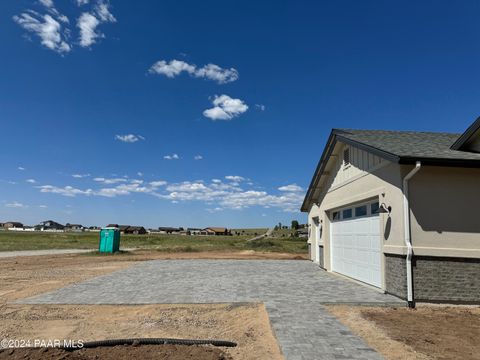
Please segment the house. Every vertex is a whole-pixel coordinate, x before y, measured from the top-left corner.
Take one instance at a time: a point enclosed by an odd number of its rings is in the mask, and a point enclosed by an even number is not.
[[[147,232],[145,228],[141,226],[127,226],[123,231],[124,234],[136,234],[136,235],[140,234],[142,235],[147,233]],[[122,229],[120,226],[120,230],[122,231]]]
[[[301,208],[308,216],[310,256],[312,260],[328,271],[344,275],[407,300],[411,307],[418,301],[480,303],[480,222],[478,207],[480,196],[480,117],[463,134],[398,131],[333,129],[326,144]]]
[[[88,226],[88,231],[93,232],[100,232],[101,228],[97,226],[90,226],[89,228]]]
[[[3,223],[3,228],[6,229],[23,229],[23,224],[19,222],[10,221],[8,222]]]
[[[189,235],[207,235],[207,232],[205,230],[198,228],[187,228],[186,234]]]
[[[78,224],[73,224],[67,223],[65,226],[65,231],[76,232],[83,232],[85,228],[82,225]]]
[[[65,226],[61,224],[51,220],[46,220],[48,221],[44,221],[39,224],[35,226],[35,230],[38,231],[46,231],[59,232],[64,231],[65,227]]]
[[[208,227],[210,228],[205,228],[204,231],[206,231],[208,235],[231,235],[231,233],[227,228],[219,227]]]
[[[174,233],[177,234],[184,230],[183,229],[182,227],[178,228],[172,227],[159,227],[158,230],[159,233],[168,234],[172,234]]]

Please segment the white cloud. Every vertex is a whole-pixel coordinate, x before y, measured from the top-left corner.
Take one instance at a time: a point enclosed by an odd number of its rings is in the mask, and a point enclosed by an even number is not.
[[[21,171],[22,171],[26,170],[24,167],[20,166],[16,168]]]
[[[180,159],[179,155],[175,153],[171,155],[165,155],[163,158],[167,160],[176,160]]]
[[[157,188],[163,186],[167,184],[167,182],[162,180],[156,180],[158,181],[153,181],[149,183],[153,188]]]
[[[194,158],[194,160],[202,160],[203,158],[203,156],[201,155],[195,155]]]
[[[88,4],[89,2],[89,0],[76,0],[76,2],[78,6],[82,6]]]
[[[98,182],[100,182],[106,184],[114,184],[123,182],[127,182],[127,179],[123,178],[109,178],[97,177],[93,179],[93,181]]]
[[[5,204],[6,207],[13,208],[25,208],[29,206],[23,204],[16,201],[13,201],[15,202]]]
[[[233,68],[227,69],[222,68],[217,65],[213,64],[209,64],[197,69],[194,74],[197,77],[205,78],[211,80],[218,82],[220,84],[236,81],[239,76],[237,70]]]
[[[109,22],[113,23],[116,22],[116,19],[109,9],[110,5],[108,2],[100,0],[101,1],[98,1],[95,7],[95,11],[98,16],[102,22]]]
[[[75,197],[77,195],[93,195],[93,191],[92,189],[82,190],[75,188],[71,186],[60,187],[49,185],[45,185],[41,186],[38,186],[38,187],[42,193],[50,193],[59,194],[63,196],[71,197]]]
[[[98,26],[103,23],[112,23],[116,22],[116,19],[110,11],[109,8],[109,3],[101,0],[99,0],[96,5],[93,12],[85,12],[81,14],[77,21],[77,26],[80,32],[80,40],[79,45],[82,47],[89,47],[97,42],[97,39],[106,37],[104,34],[97,30]]]
[[[26,182],[34,184],[35,182],[36,184],[36,180],[34,179],[27,179]]]
[[[246,180],[244,177],[239,176],[227,175],[229,176],[225,176],[225,179],[235,182],[240,182]]]
[[[96,178],[96,186],[92,189],[81,189],[70,186],[60,187],[51,185],[37,186],[41,192],[59,194],[65,196],[73,197],[79,195],[109,197],[126,196],[134,194],[144,194],[172,202],[189,202],[193,201],[205,203],[210,210],[220,209],[225,210],[232,209],[239,210],[251,207],[274,208],[287,212],[297,212],[303,199],[303,192],[297,191],[281,191],[277,188],[274,192],[256,190],[249,186],[246,178],[236,175],[230,175],[225,177],[227,181],[223,181],[219,179],[213,179],[209,182],[201,180],[169,183],[163,180],[157,180],[146,183],[142,180],[138,179],[117,182],[117,179]]]
[[[248,106],[240,99],[234,99],[229,96],[224,94],[225,95],[215,96],[212,103],[215,107],[205,110],[203,113],[204,116],[213,120],[230,120],[244,113],[248,110]]]
[[[95,16],[91,14],[86,12],[79,17],[77,21],[77,26],[80,32],[80,46],[84,47],[88,47],[95,43],[97,38],[101,38],[105,36],[101,33],[96,31],[96,29],[100,22]]]
[[[145,140],[144,136],[132,134],[127,134],[125,135],[115,135],[115,139],[120,141],[128,143],[132,143],[136,142],[140,140]]]
[[[185,72],[192,76],[199,78],[203,78],[215,81],[220,84],[236,81],[239,77],[237,69],[232,68],[228,69],[222,68],[219,66],[211,63],[199,68],[195,64],[190,64],[184,61],[174,59],[169,62],[162,60],[158,61],[152,65],[148,72],[163,75],[172,78],[179,75],[183,72]]]
[[[69,19],[58,13],[58,21],[48,14],[41,15],[37,12],[29,10],[13,17],[13,20],[27,31],[33,33],[39,37],[42,45],[51,50],[61,53],[65,53],[70,52],[71,48],[66,39],[68,34],[68,32],[62,30],[62,26],[59,21],[68,22]],[[54,10],[56,13],[56,9],[52,8]]]
[[[46,208],[49,206],[45,205],[39,205],[39,208]]]
[[[75,178],[84,178],[89,177],[92,175],[88,174],[72,174],[72,177]]]
[[[137,176],[138,176],[142,177],[143,175],[143,173],[141,172],[137,172]]]
[[[263,111],[265,111],[266,108],[265,105],[261,104],[255,104],[255,107],[260,110]]]
[[[277,189],[283,192],[302,192],[304,191],[302,187],[301,187],[296,184],[289,184],[291,185],[282,186]]]

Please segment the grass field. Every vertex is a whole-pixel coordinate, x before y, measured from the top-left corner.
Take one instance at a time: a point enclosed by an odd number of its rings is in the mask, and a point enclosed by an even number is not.
[[[121,248],[148,248],[168,252],[228,251],[236,251],[249,250],[294,253],[304,253],[308,250],[305,239],[288,238],[280,239],[263,239],[251,242],[245,241],[252,237],[251,235],[231,236],[187,236],[162,234],[140,235],[125,235],[121,234]],[[98,247],[99,233],[64,233],[20,232],[0,231],[0,251],[27,250],[54,249],[94,249]]]

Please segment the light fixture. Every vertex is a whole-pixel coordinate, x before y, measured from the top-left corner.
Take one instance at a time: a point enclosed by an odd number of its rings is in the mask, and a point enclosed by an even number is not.
[[[379,208],[379,213],[388,213],[386,214],[390,215],[392,208],[393,207],[389,206],[387,207],[385,203],[382,203]]]

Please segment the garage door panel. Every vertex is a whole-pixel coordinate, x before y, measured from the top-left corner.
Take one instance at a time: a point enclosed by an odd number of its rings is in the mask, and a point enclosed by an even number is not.
[[[381,288],[381,243],[379,223],[379,215],[373,215],[360,218],[355,218],[342,221],[333,222],[331,234],[332,248],[332,270],[345,275]]]

